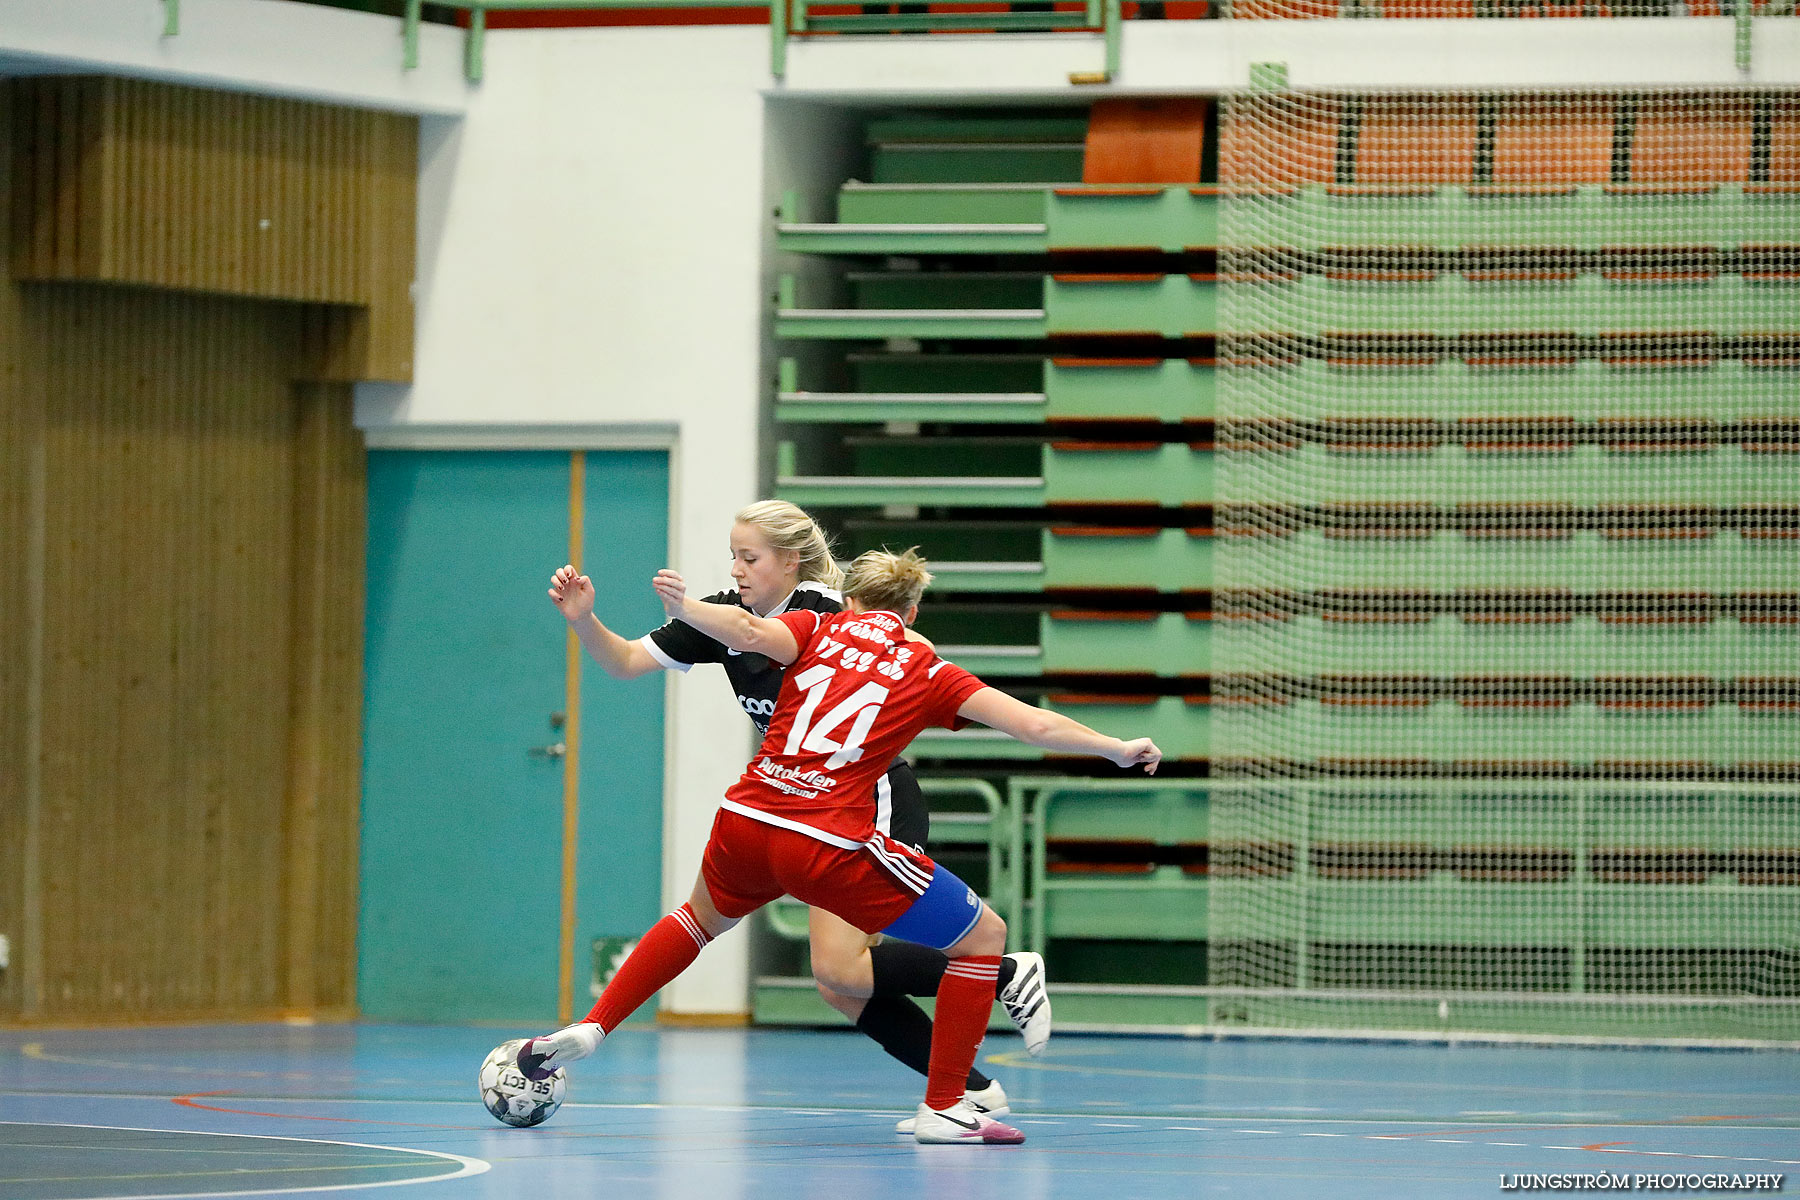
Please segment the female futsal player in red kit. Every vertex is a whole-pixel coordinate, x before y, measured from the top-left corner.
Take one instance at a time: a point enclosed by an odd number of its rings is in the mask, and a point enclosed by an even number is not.
[[[926,1097],[918,1109],[913,1136],[921,1143],[1002,1144],[1023,1142],[1024,1134],[985,1116],[963,1098],[964,1086],[991,1013],[1006,924],[951,872],[875,829],[875,781],[921,729],[980,722],[1034,746],[1061,753],[1091,755],[1153,773],[1162,753],[1148,737],[1124,742],[999,692],[944,659],[908,629],[930,575],[916,554],[873,551],[856,559],[845,578],[843,612],[796,611],[765,619],[739,607],[690,601],[680,574],[664,569],[653,582],[668,614],[743,653],[757,653],[790,666],[760,750],[722,802],[691,899],[647,932],[584,1021],[522,1044],[519,1069],[534,1080],[593,1052],[608,1033],[693,961],[706,944],[783,893],[836,914],[867,933],[880,933],[942,949],[951,959],[938,993]]]

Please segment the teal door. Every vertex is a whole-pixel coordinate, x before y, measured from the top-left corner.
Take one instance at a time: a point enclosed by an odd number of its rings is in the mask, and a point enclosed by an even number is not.
[[[593,938],[641,932],[660,915],[663,701],[660,679],[613,682],[583,655],[571,688],[566,626],[545,595],[550,573],[571,558],[570,529],[585,529],[580,566],[597,580],[601,618],[634,637],[663,619],[648,582],[667,557],[668,465],[665,452],[549,452],[373,451],[370,455],[364,766],[358,990],[362,1014],[383,1020],[544,1022],[587,1011]],[[565,829],[573,824],[573,853],[565,856]]]

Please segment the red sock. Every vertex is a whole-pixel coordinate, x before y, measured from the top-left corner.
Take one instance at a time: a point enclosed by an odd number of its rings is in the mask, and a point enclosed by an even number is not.
[[[991,1014],[1001,959],[1000,955],[951,958],[939,986],[934,1018],[926,1103],[933,1109],[947,1109],[958,1102],[966,1089],[966,1082]]]
[[[609,1033],[661,988],[682,973],[711,939],[695,918],[689,904],[685,904],[663,918],[646,933],[619,968],[586,1018]]]

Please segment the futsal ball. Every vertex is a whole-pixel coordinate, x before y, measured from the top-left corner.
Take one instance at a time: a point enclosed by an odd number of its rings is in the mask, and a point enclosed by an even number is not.
[[[502,1044],[489,1053],[480,1068],[478,1079],[480,1097],[483,1104],[497,1120],[516,1127],[531,1127],[543,1123],[557,1110],[563,1100],[566,1086],[566,1073],[559,1067],[548,1078],[541,1081],[528,1080],[517,1068],[516,1056],[525,1039],[515,1039]]]

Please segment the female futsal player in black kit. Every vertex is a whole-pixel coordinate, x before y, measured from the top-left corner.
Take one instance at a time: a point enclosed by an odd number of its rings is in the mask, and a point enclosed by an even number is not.
[[[896,1059],[924,1075],[928,1068],[931,1037],[930,1019],[910,996],[934,995],[948,960],[941,951],[898,940],[872,942],[860,929],[816,907],[808,912],[813,971],[821,996]],[[801,508],[773,499],[753,504],[736,513],[731,536],[732,578],[738,587],[706,598],[708,602],[739,605],[763,617],[800,609],[832,613],[839,611],[841,571],[820,528]],[[741,655],[683,622],[672,621],[633,642],[609,630],[595,615],[592,582],[567,565],[554,574],[549,595],[591,656],[614,678],[631,679],[659,669],[684,671],[701,662],[722,664],[739,703],[761,734],[766,732],[785,669],[758,654]],[[996,993],[1035,1056],[1051,1034],[1051,1016],[1041,956],[1031,952],[1004,956]],[[878,825],[895,840],[922,848],[928,836],[929,813],[916,779],[905,761],[896,758],[878,784]],[[982,1112],[998,1117],[1010,1112],[1003,1087],[976,1069],[969,1072],[967,1099]],[[911,1133],[912,1117],[898,1123],[896,1132]]]

